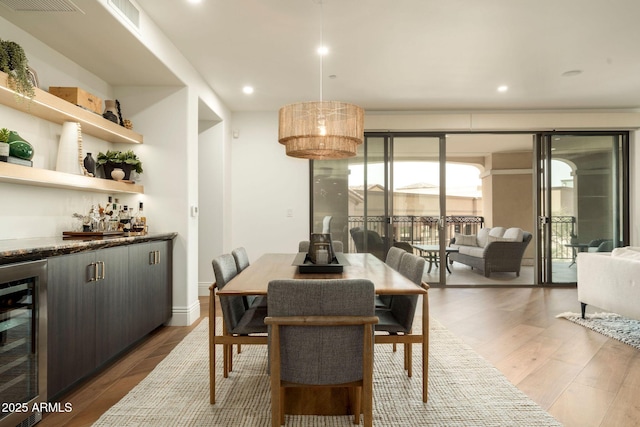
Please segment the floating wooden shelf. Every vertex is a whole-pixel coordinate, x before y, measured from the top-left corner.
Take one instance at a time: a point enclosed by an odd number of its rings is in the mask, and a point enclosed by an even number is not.
[[[6,73],[0,72],[0,103],[9,107],[55,123],[61,124],[66,121],[80,122],[84,133],[91,135],[103,140],[116,143],[122,143],[139,144],[143,142],[143,136],[106,119],[90,111],[86,110],[38,88],[35,88],[35,97],[31,100],[22,97],[9,88]]]
[[[89,177],[42,169],[12,164],[4,162],[0,162],[0,182],[6,182],[10,183],[44,187],[58,188],[78,190],[93,192],[114,193],[144,193],[144,187],[140,185],[121,182],[93,177]]]

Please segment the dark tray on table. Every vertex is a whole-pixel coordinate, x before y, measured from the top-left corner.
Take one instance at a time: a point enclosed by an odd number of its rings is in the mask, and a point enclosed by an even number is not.
[[[296,256],[292,265],[298,266],[299,273],[304,274],[333,274],[342,273],[344,265],[349,265],[348,261],[344,257],[342,253],[336,253],[334,258],[330,264],[312,264],[307,253],[301,252],[296,255]]]

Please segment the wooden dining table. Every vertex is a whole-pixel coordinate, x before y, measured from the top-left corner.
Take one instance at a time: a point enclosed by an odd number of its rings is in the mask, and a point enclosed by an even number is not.
[[[345,253],[340,255],[344,263],[343,271],[339,273],[300,273],[295,262],[297,254],[277,254],[269,253],[263,255],[225,285],[223,289],[216,291],[219,297],[246,295],[267,295],[268,283],[273,279],[369,279],[374,283],[376,295],[422,295],[422,327],[420,333],[412,333],[404,337],[405,342],[422,344],[422,400],[427,403],[429,327],[428,284],[417,285],[373,255],[365,253]],[[285,413],[321,413],[327,415],[342,414],[334,402],[318,402],[330,399],[321,394],[317,388],[306,395],[300,395],[303,391],[296,388],[292,391],[299,394],[295,396],[286,396]],[[224,335],[210,334],[210,392],[211,403],[215,403],[215,345],[231,343]],[[209,320],[213,331],[216,330],[214,285],[211,289],[211,316]],[[375,343],[394,343],[395,337],[384,334],[375,334]],[[267,339],[258,342],[247,340],[246,344],[256,343],[265,344]]]

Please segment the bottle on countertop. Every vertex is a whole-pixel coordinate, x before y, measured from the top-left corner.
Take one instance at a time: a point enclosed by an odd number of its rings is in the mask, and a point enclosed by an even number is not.
[[[128,210],[128,206],[124,205],[119,217],[120,219],[120,223],[122,227],[122,230],[126,232],[131,231],[131,218],[130,213]]]
[[[145,230],[146,222],[146,218],[144,214],[143,202],[139,202],[139,206],[134,218],[132,227],[133,231],[140,232],[144,232]]]

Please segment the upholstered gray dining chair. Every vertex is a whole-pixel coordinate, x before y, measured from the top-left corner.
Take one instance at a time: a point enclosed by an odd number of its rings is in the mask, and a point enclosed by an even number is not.
[[[391,336],[397,338],[397,343],[403,343],[405,353],[404,366],[407,371],[408,376],[412,376],[412,347],[411,342],[402,339],[403,337],[411,333],[413,322],[418,301],[418,295],[393,295],[389,308],[376,308],[376,314],[379,318],[379,322],[375,327],[376,332],[386,332]],[[422,278],[426,262],[424,258],[406,252],[402,255],[398,271],[418,286],[422,285]]]
[[[248,307],[246,299],[242,296],[226,296],[220,298],[220,304],[223,316],[223,334],[230,337],[237,336],[245,336],[253,334],[267,333],[267,328],[264,324],[264,319],[267,313],[266,306],[256,306]],[[214,273],[216,280],[214,287],[221,289],[238,274],[235,261],[231,254],[224,254],[215,258],[212,262]],[[233,367],[232,356],[232,345],[223,344],[223,361],[224,377],[226,378]],[[210,331],[210,333],[215,333],[215,331]]]
[[[304,385],[336,387],[337,386],[356,387],[354,407],[354,423],[359,424],[361,411],[359,405],[361,401],[365,427],[372,425],[373,324],[377,322],[374,305],[375,288],[372,282],[366,279],[308,280],[271,280],[268,286],[269,315],[264,321],[269,325],[272,426],[284,425],[283,388]]]
[[[232,250],[231,254],[235,260],[236,268],[238,274],[248,267],[250,264],[249,260],[248,255],[244,247],[239,247]],[[248,308],[257,305],[266,307],[267,303],[266,297],[256,296],[244,296],[247,309]],[[238,346],[239,350],[240,352],[240,346]]]
[[[400,262],[403,254],[407,253],[405,250],[395,246],[390,248],[386,255],[385,264],[397,271],[399,271]],[[376,295],[376,308],[390,308],[391,300],[393,296],[391,295]]]
[[[239,273],[243,270],[250,265],[248,255],[244,247],[239,247],[232,250],[231,254],[235,261],[237,272]]]

